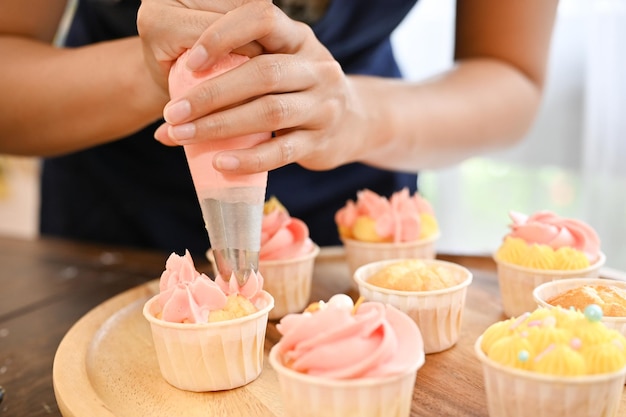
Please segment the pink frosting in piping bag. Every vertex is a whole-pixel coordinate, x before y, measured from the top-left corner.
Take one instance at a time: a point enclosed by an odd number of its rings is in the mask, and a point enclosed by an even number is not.
[[[214,170],[212,163],[213,158],[217,151],[228,149],[239,149],[248,148],[270,138],[272,133],[261,133],[240,137],[230,138],[220,141],[209,141],[192,145],[184,146],[196,190],[200,196],[205,189],[254,185],[265,188],[267,179],[267,172],[248,175],[226,175]],[[246,62],[249,58],[245,56],[236,54],[229,54],[209,70],[200,72],[193,72],[187,69],[185,65],[188,51],[181,55],[171,68],[169,79],[169,89],[172,100],[180,97],[188,90],[198,84],[221,74]]]
[[[236,277],[240,285],[244,285],[248,276],[258,270],[258,263],[263,203],[265,198],[268,172],[245,175],[234,175],[224,174],[214,169],[212,162],[216,153],[222,150],[249,148],[271,137],[271,131],[238,137],[210,141],[184,146],[185,152],[202,212],[216,260],[218,270],[228,280],[232,276]],[[188,55],[188,51],[180,56],[171,68],[169,76],[169,88],[171,97],[175,99],[181,96],[190,88],[204,81],[224,73],[246,62],[248,57],[232,53],[226,56],[210,69],[202,72],[194,72],[187,69],[185,63]]]

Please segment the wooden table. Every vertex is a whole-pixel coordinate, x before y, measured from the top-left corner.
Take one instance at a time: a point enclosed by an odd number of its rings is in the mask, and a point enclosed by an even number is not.
[[[125,296],[150,287],[149,282],[160,276],[168,253],[84,244],[75,242],[43,239],[32,241],[0,238],[0,362],[0,384],[7,392],[0,406],[0,416],[62,416],[53,387],[52,368],[56,351],[63,338],[78,320],[110,302],[112,297],[123,301]],[[503,319],[499,302],[495,266],[489,257],[440,256],[439,258],[465,265],[474,273],[474,280],[469,288],[461,336],[456,346],[442,353],[427,355],[426,362],[418,373],[411,416],[487,416],[481,367],[473,352],[473,344],[480,333],[493,322]],[[351,282],[339,248],[325,248],[316,264],[312,300],[326,299],[332,294],[344,292],[356,298],[357,294]],[[279,339],[274,322],[269,323],[267,335],[267,348]],[[209,264],[203,259],[196,259],[196,268],[203,272],[209,272]],[[622,400],[622,411],[626,414],[626,394]]]

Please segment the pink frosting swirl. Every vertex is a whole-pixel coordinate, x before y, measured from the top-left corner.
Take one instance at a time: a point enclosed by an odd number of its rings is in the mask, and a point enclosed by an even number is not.
[[[564,247],[570,247],[585,253],[591,263],[596,262],[600,254],[600,240],[594,229],[587,224],[579,220],[561,217],[550,211],[540,211],[530,216],[517,212],[513,211],[508,214],[512,220],[512,224],[509,226],[511,230],[507,236],[522,239],[530,244],[541,244],[549,246],[555,250]]]
[[[183,258],[173,252],[166,262],[166,267],[161,275],[159,285],[160,292],[157,299],[157,303],[160,308],[161,319],[166,321],[182,323],[206,323],[210,312],[225,307],[227,300],[225,294],[216,283],[207,276],[196,271],[191,255],[187,250]]]
[[[233,273],[228,281],[224,280],[220,274],[216,276],[215,282],[219,287],[227,296],[236,295],[240,295],[248,299],[254,304],[256,304],[257,299],[261,296],[264,282],[262,275],[258,272],[252,271],[251,272],[246,282],[243,286],[239,285],[238,281]]]
[[[370,190],[365,189],[358,192],[356,202],[350,200],[335,214],[335,221],[338,226],[351,229],[359,217],[366,216],[374,220],[376,233],[380,236],[394,242],[407,242],[419,240],[422,226],[420,214],[429,214],[434,216],[434,211],[430,203],[418,193],[411,195],[408,187],[396,192],[388,199]]]
[[[219,274],[214,281],[204,274],[197,271],[190,253],[186,251],[183,257],[172,252],[166,262],[166,266],[160,277],[159,286],[160,291],[156,302],[159,308],[160,318],[165,321],[181,323],[207,323],[211,312],[223,309],[227,304],[227,298],[231,296],[241,296],[247,299],[258,308],[265,307],[263,292],[263,278],[260,273],[252,272],[244,286],[239,285],[234,275],[226,282]]]
[[[310,253],[315,246],[309,236],[309,231],[308,227],[302,220],[291,217],[287,211],[279,209],[275,209],[263,215],[261,238],[261,247],[259,255],[259,260],[268,260],[291,259]]]
[[[354,313],[352,306],[333,302],[335,296],[321,309],[313,313],[291,314],[284,317],[276,327],[283,336],[279,343],[279,351],[286,366],[299,372],[335,379],[348,379],[387,376],[404,372],[407,368],[420,366],[424,359],[423,341],[419,330],[414,321],[394,307],[376,302],[363,302]]]

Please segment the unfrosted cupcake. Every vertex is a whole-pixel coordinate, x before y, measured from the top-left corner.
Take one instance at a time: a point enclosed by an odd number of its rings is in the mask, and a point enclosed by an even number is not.
[[[301,312],[309,303],[314,265],[315,260],[321,249],[310,239],[308,226],[301,220],[290,216],[289,212],[275,197],[271,197],[264,205],[261,239],[261,247],[259,257],[259,270],[264,278],[264,288],[275,298],[275,308],[270,312],[269,319],[275,319],[280,318],[289,313]]]
[[[425,358],[422,339],[418,327],[408,316],[391,306],[375,302],[354,303],[347,295],[336,295],[327,302],[316,303],[315,307],[301,314],[291,314],[284,317],[277,326],[283,338],[271,349],[269,361],[278,374],[286,417],[343,417],[348,416],[371,417],[409,417],[417,371],[423,365]]]
[[[473,275],[469,270],[457,264],[439,260],[401,259],[374,262],[358,268],[354,276],[360,295],[368,300],[386,303],[394,306],[405,313],[415,321],[421,331],[424,342],[425,353],[436,353],[450,348],[456,344],[459,338],[468,286],[472,283]]]
[[[150,323],[153,340],[161,373],[165,380],[176,388],[195,392],[226,390],[242,386],[256,379],[262,370],[264,354],[263,350],[268,314],[274,304],[272,296],[262,289],[263,281],[261,274],[252,273],[245,286],[240,287],[235,278],[225,281],[218,275],[215,281],[197,271],[188,250],[183,257],[172,253],[166,263],[166,268],[160,278],[159,293],[148,300],[143,309],[144,316]]]
[[[600,240],[594,229],[589,225],[579,220],[561,217],[549,211],[541,211],[529,216],[516,212],[510,212],[511,221],[510,229],[494,256],[497,266],[497,271],[504,314],[510,317],[519,315],[536,307],[536,303],[532,296],[532,290],[542,283],[565,278],[584,277],[596,278],[605,261],[605,256],[600,250]]]
[[[626,339],[619,332],[607,328],[601,321],[601,310],[592,304],[583,313],[558,307],[549,309],[539,308],[515,318],[496,323],[489,327],[475,343],[475,352],[482,364],[483,369],[489,415],[493,417],[507,416],[512,417],[600,417],[617,416],[626,375]]]
[[[626,336],[626,282],[600,278],[572,278],[553,281],[539,285],[533,292],[533,296],[539,306],[548,308],[557,306],[583,311],[589,305],[594,304],[603,310],[602,322],[609,328],[614,329]]]
[[[347,261],[351,276],[360,266],[379,260],[405,258],[433,259],[436,255],[435,244],[440,235],[439,227],[431,204],[418,193],[411,195],[407,187],[396,192],[388,199],[370,190],[365,189],[358,192],[356,201],[350,200],[334,215],[339,234],[345,248]]]

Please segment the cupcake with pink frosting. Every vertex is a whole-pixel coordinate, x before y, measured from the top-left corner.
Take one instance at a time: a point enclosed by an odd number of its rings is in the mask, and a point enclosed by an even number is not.
[[[144,316],[149,322],[161,374],[167,382],[179,389],[198,392],[225,390],[242,386],[256,379],[262,370],[264,353],[263,349],[268,315],[274,304],[272,296],[263,289],[263,276],[259,273],[252,273],[245,285],[241,287],[233,276],[227,281],[218,275],[214,281],[196,270],[191,256],[188,251],[182,256],[172,253],[167,261],[159,282],[159,293],[148,300],[143,309]]]
[[[395,192],[389,199],[370,190],[365,189],[358,192],[356,201],[350,200],[334,215],[339,234],[345,248],[347,260],[351,275],[358,267],[375,261],[401,258],[432,259],[436,256],[435,243],[441,233],[431,204],[418,193],[411,195],[408,188]]]
[[[259,270],[265,280],[264,287],[275,299],[275,307],[269,314],[269,319],[278,319],[289,313],[301,312],[309,303],[314,265],[315,260],[321,249],[310,238],[308,226],[301,220],[290,216],[289,212],[275,197],[271,197],[264,205],[261,236],[261,247],[259,255]]]
[[[365,417],[409,417],[416,375],[426,359],[420,330],[412,319],[392,306],[377,302],[353,303],[351,297],[339,293],[326,302],[315,303],[313,308],[307,309],[304,313],[286,315],[276,327],[283,337],[271,350],[269,359],[278,376],[286,416],[306,417],[310,416],[343,417],[350,415]]]
[[[493,256],[496,262],[504,312],[509,318],[535,309],[537,305],[532,295],[534,288],[545,282],[567,278],[597,278],[606,259],[600,248],[600,240],[594,229],[586,223],[576,219],[565,218],[549,211],[540,211],[529,216],[513,211],[509,214],[511,219],[510,232],[505,236],[501,245]]]

